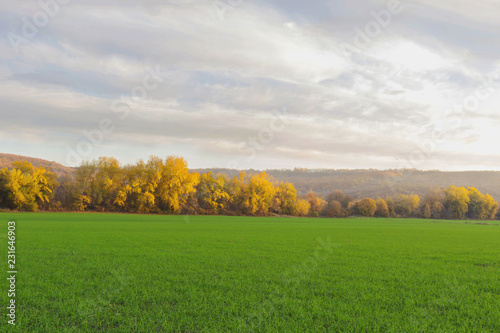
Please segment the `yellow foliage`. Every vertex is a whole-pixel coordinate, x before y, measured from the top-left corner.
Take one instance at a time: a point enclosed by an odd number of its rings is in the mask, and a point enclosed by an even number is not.
[[[262,174],[257,174],[246,180],[243,187],[243,205],[248,214],[253,215],[265,215],[269,212],[269,208],[271,207],[275,191],[274,185],[272,183],[265,172],[260,173]]]
[[[224,210],[225,206],[225,203],[230,201],[230,196],[225,187],[225,178],[221,176],[214,178],[211,171],[207,173],[200,176],[200,180],[196,188],[198,200],[200,205],[203,209],[207,209],[209,213],[213,213],[216,214]]]
[[[36,169],[29,162],[13,162],[13,170],[3,169],[0,173],[0,195],[2,200],[7,207],[13,209],[36,211],[40,203],[47,203],[52,196],[53,190],[57,183],[55,174],[41,167]]]
[[[78,199],[76,205],[78,210],[81,211],[85,211],[90,203],[91,201],[89,197],[84,195],[80,195]]]
[[[297,216],[302,216],[302,217],[310,215],[309,214],[310,205],[309,202],[307,200],[299,199],[296,203],[296,210]]]
[[[469,192],[466,188],[462,187],[457,187],[452,185],[448,189],[444,190],[445,196],[445,202],[449,212],[451,218],[463,219],[468,211],[468,205],[470,201]]]
[[[197,173],[190,173],[188,167],[187,163],[183,158],[174,156],[168,157],[163,165],[161,175],[161,180],[157,191],[157,195],[162,209],[175,213],[179,213],[182,206],[186,203],[188,196],[196,191],[195,187],[200,180],[200,175]]]
[[[275,195],[273,199],[273,210],[279,214],[290,215],[295,215],[295,203],[297,199],[297,192],[292,183],[285,182],[280,182],[275,189]]]

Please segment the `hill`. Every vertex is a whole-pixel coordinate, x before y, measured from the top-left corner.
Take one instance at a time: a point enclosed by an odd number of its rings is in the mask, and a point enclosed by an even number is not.
[[[74,168],[67,167],[63,165],[53,161],[49,161],[42,159],[10,154],[6,154],[0,153],[0,169],[7,167],[7,168],[11,168],[13,162],[18,161],[26,161],[30,163],[36,167],[43,167],[54,172],[60,177],[66,175],[70,175],[74,172]]]
[[[498,202],[500,198],[500,171],[471,171],[447,172],[434,170],[430,171],[423,171],[412,169],[384,170],[366,169],[359,170],[335,169],[312,169],[296,168],[292,170],[265,170],[268,174],[278,181],[287,181],[293,183],[300,194],[305,194],[311,190],[325,196],[337,189],[358,198],[367,197],[375,198],[379,196],[383,197],[400,193],[424,195],[432,188],[445,188],[451,185],[462,186],[474,186],[483,193],[490,193]],[[0,168],[11,167],[13,161],[27,161],[38,167],[44,167],[51,170],[59,176],[72,174],[75,169],[53,162],[42,159],[16,155],[0,153]],[[237,176],[240,171],[236,170],[217,168],[209,169],[192,169],[191,172],[205,173],[211,171],[215,174],[224,174],[230,177]],[[262,171],[252,169],[245,172],[252,174]]]
[[[276,180],[292,182],[300,194],[304,194],[312,190],[325,196],[337,189],[358,198],[365,197],[382,197],[399,193],[425,195],[431,188],[445,188],[451,185],[462,186],[472,186],[484,193],[490,193],[496,200],[500,200],[500,171],[463,171],[459,172],[427,171],[421,171],[413,169],[391,170],[352,170],[310,169],[296,168],[292,170],[266,170],[266,172]],[[224,169],[199,169],[198,172],[212,171],[216,174],[221,173],[231,177],[238,175],[239,171]],[[257,170],[249,170],[250,173],[260,172]]]

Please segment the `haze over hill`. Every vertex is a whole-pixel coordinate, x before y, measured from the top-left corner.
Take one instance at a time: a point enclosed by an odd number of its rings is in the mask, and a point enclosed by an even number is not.
[[[325,196],[337,189],[359,198],[392,195],[399,193],[425,195],[431,188],[445,188],[451,185],[460,186],[472,186],[478,188],[481,192],[490,194],[498,201],[500,197],[500,171],[477,171],[445,172],[436,170],[430,171],[421,171],[413,169],[393,170],[376,170],[372,169],[358,170],[307,169],[296,168],[292,170],[266,170],[275,180],[292,182],[300,194],[305,194],[311,190]],[[193,171],[202,172],[212,171],[216,174],[222,173],[232,177],[238,175],[239,171],[224,169],[198,169]],[[259,172],[256,170],[249,170],[249,172]]]

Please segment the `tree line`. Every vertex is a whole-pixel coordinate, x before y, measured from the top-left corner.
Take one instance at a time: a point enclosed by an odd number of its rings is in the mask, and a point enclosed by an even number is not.
[[[182,157],[171,156],[165,159],[153,156],[147,161],[140,161],[135,164],[123,166],[113,157],[102,157],[96,160],[84,162],[73,175],[64,175],[58,179],[56,174],[42,167],[36,168],[28,162],[14,162],[11,169],[5,168],[0,170],[0,208],[24,211],[82,211],[167,214],[234,215],[262,216],[271,215],[323,217],[346,217],[356,215],[371,217],[411,217],[441,219],[477,219],[481,220],[496,219],[500,205],[488,194],[482,194],[478,189],[451,186],[445,189],[433,189],[424,196],[400,194],[393,196],[359,199],[336,190],[325,197],[311,191],[305,195],[299,195],[291,182],[275,181],[265,173],[248,174],[242,171],[238,176],[231,177],[221,174],[190,172],[186,161]]]

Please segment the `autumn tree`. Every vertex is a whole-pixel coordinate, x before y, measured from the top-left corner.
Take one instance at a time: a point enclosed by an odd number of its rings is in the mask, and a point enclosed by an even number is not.
[[[75,180],[73,175],[64,175],[58,179],[58,183],[59,181],[59,186],[55,187],[54,192],[54,197],[52,201],[55,201],[58,206],[59,204],[61,209],[68,209],[73,210],[76,208],[75,203],[76,194],[78,191]]]
[[[445,209],[444,204],[441,202],[435,202],[431,207],[431,217],[437,219],[443,218],[443,216]]]
[[[383,198],[379,197],[375,200],[376,204],[376,210],[374,216],[383,217],[389,217],[390,215],[389,209],[387,204],[385,200]]]
[[[310,206],[309,215],[314,217],[318,217],[323,209],[326,205],[326,201],[322,199],[322,198],[312,191],[309,191],[307,195],[307,201],[309,202]]]
[[[183,204],[185,204],[190,194],[195,192],[195,186],[198,184],[200,177],[198,173],[190,173],[188,167],[187,163],[183,158],[174,156],[169,156],[164,163],[159,163],[159,165],[162,169],[161,176],[156,193],[155,198],[161,211],[178,214],[180,211]]]
[[[95,203],[106,210],[112,210],[113,203],[121,186],[122,174],[122,170],[118,161],[112,157],[100,157],[96,162],[97,172],[94,179],[95,185]]]
[[[27,162],[14,162],[12,170],[4,169],[0,170],[0,202],[3,207],[13,209],[31,211],[37,211],[40,205],[46,204],[53,196],[53,190],[58,185],[55,174],[42,167],[36,168],[31,164]]]
[[[340,190],[335,190],[326,197],[326,204],[323,210],[323,215],[330,217],[340,217],[345,216],[348,203],[351,199],[351,198],[347,196]]]
[[[146,164],[142,159],[136,164],[125,167],[123,171],[123,182],[121,187],[117,194],[114,203],[123,210],[130,212],[147,213],[159,211],[156,205],[156,200],[155,195],[162,176],[163,162],[160,158],[155,157],[151,157]]]
[[[267,215],[272,205],[275,192],[274,186],[264,171],[262,173],[247,177],[242,185],[243,208],[247,215]]]
[[[83,162],[81,166],[77,169],[75,179],[77,184],[78,192],[76,196],[75,204],[79,210],[85,210],[88,208],[92,210],[113,210],[113,205],[116,197],[122,185],[122,170],[119,163],[115,158],[109,157],[101,157],[90,162]]]
[[[226,212],[232,215],[239,215],[244,214],[244,198],[243,194],[245,190],[245,183],[246,175],[245,171],[241,171],[239,175],[234,177],[225,183],[225,190],[228,194],[230,198],[229,206]]]
[[[94,181],[97,171],[96,163],[85,161],[77,168],[75,175],[75,186],[77,190],[74,195],[75,195],[74,204],[76,209],[82,211],[89,209],[94,209],[95,200],[95,186]]]
[[[189,195],[195,192],[195,187],[199,180],[199,175],[195,173],[190,173],[185,160],[178,157],[170,156],[165,161],[160,158],[152,156],[147,163],[140,161],[134,165],[121,167],[116,159],[112,158],[102,157],[91,162],[84,162],[77,170],[75,179],[78,190],[76,194],[75,203],[76,208],[80,210],[119,210],[144,213],[155,212],[179,213],[183,204],[185,204]]]
[[[342,207],[344,210],[348,208],[349,203],[353,201],[354,199],[349,195],[344,194],[343,191],[339,190],[335,190],[326,197],[326,201],[329,202],[333,201],[337,201],[341,203]]]
[[[485,195],[486,213],[486,218],[491,220],[495,219],[496,214],[499,208],[499,206],[498,204],[492,196],[488,194]]]
[[[423,198],[421,204],[421,210],[423,218],[433,218],[437,219],[441,218],[444,211],[443,200],[444,200],[443,191],[439,189],[431,189]]]
[[[410,195],[398,194],[394,200],[394,207],[395,213],[403,217],[409,217],[416,213],[420,203],[420,197],[417,195]]]
[[[365,198],[360,201],[356,203],[355,208],[358,214],[368,217],[373,217],[377,209],[377,206],[376,201],[370,198]]]
[[[304,217],[309,215],[310,205],[308,201],[304,199],[298,199],[295,206],[296,206],[296,212],[297,216],[299,216]]]
[[[394,199],[391,197],[387,197],[384,199],[387,205],[389,213],[389,216],[392,217],[396,216],[395,210],[395,206]]]
[[[58,180],[55,174],[43,168],[36,168],[28,162],[14,162],[11,169],[0,169],[0,207],[13,209],[34,211],[40,209],[58,210],[67,209],[153,213],[169,213],[266,215],[271,212],[283,215],[340,217],[349,214],[386,217],[393,216],[422,216],[426,218],[489,219],[495,218],[500,205],[488,194],[483,194],[476,188],[451,186],[445,190],[431,189],[421,200],[419,196],[401,194],[391,197],[372,199],[368,198],[358,201],[338,190],[328,195],[325,200],[312,191],[299,198],[297,191],[292,183],[274,181],[265,173],[247,175],[244,171],[237,177],[216,176],[211,172],[200,175],[189,170],[187,163],[183,158],[173,156],[163,159],[153,156],[146,162],[140,161],[134,165],[121,166],[115,158],[105,157],[83,163],[74,174],[62,177]]]
[[[425,203],[422,208],[422,216],[426,219],[427,219],[431,218],[432,214],[430,205],[427,203]]]
[[[211,214],[218,214],[225,210],[230,199],[231,199],[225,187],[226,180],[222,175],[214,177],[211,171],[200,176],[200,181],[196,187],[196,197],[199,207],[205,212]]]
[[[471,187],[467,188],[468,192],[469,202],[468,206],[467,217],[474,219],[486,219],[486,212],[485,197],[478,189]]]
[[[445,198],[445,207],[447,208],[450,218],[457,219],[464,219],[467,213],[470,200],[469,196],[469,192],[466,188],[462,187],[457,187],[452,184],[449,188],[444,190]]]
[[[468,192],[469,200],[467,216],[472,219],[478,219],[482,220],[493,219],[497,210],[498,210],[498,206],[494,199],[488,194],[484,195],[480,191],[473,187],[467,187]]]
[[[286,182],[279,182],[275,189],[275,194],[273,200],[273,211],[278,214],[285,215],[295,215],[296,211],[297,191],[293,185],[293,184]]]
[[[325,216],[332,217],[342,217],[345,215],[344,210],[341,203],[339,201],[333,200],[329,200],[331,201],[328,201],[323,211]]]

